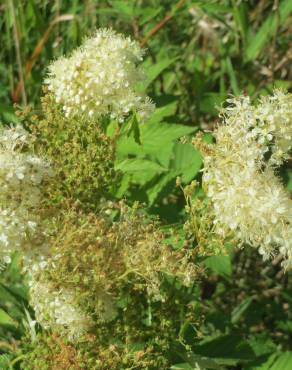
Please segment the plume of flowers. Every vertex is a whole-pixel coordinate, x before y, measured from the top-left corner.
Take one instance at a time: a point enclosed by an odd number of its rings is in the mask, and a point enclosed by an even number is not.
[[[38,248],[42,249],[45,245],[44,238],[45,233],[40,228],[40,219],[38,211],[40,207],[42,196],[41,188],[53,175],[49,163],[34,154],[31,154],[28,148],[32,139],[28,133],[20,126],[8,128],[2,128],[0,132],[0,185],[1,189],[0,198],[0,254],[5,261],[9,261],[11,255],[14,251],[19,250],[24,251],[27,257],[33,254]]]
[[[109,116],[113,119],[117,119],[121,122],[127,117],[130,111],[137,113],[141,120],[146,119],[153,110],[153,105],[150,99],[139,92],[139,84],[145,79],[143,70],[136,65],[142,61],[143,52],[137,43],[110,29],[99,29],[93,37],[89,38],[67,58],[61,58],[52,63],[49,68],[49,75],[46,82],[50,91],[54,94],[56,101],[62,105],[64,113],[68,117],[76,115],[98,120],[102,116]]]
[[[246,243],[258,248],[260,253],[266,259],[280,252],[284,258],[283,266],[287,268],[292,266],[292,231],[291,227],[292,215],[292,203],[288,193],[276,174],[276,167],[280,165],[288,158],[292,145],[292,95],[276,90],[273,96],[261,98],[257,105],[252,105],[248,97],[241,97],[228,100],[230,104],[222,113],[224,123],[215,130],[214,134],[216,141],[216,145],[203,145],[203,151],[205,155],[203,181],[206,192],[213,204],[215,217],[214,221],[217,233],[224,236],[231,230],[242,243]]]
[[[121,122],[131,114],[136,114],[140,120],[146,119],[154,107],[149,98],[140,92],[144,74],[138,64],[142,59],[142,51],[137,43],[111,30],[101,29],[68,57],[59,59],[51,64],[46,82],[49,91],[43,99],[41,116],[31,115],[29,111],[22,116],[36,139],[32,149],[52,160],[56,180],[47,189],[47,204],[54,209],[54,217],[50,218],[50,233],[46,240],[50,248],[41,266],[36,264],[30,270],[30,302],[35,311],[37,322],[50,331],[47,342],[41,334],[38,342],[33,344],[34,350],[26,363],[27,369],[39,368],[43,361],[43,351],[50,350],[46,362],[57,368],[63,357],[49,348],[57,337],[63,351],[68,350],[69,356],[64,366],[72,368],[71,353],[75,352],[77,368],[99,369],[130,368],[134,366],[164,369],[170,368],[167,352],[170,344],[178,338],[183,307],[189,322],[195,325],[197,321],[193,300],[193,289],[199,270],[194,261],[194,250],[183,246],[180,250],[172,249],[171,240],[178,235],[162,231],[159,224],[137,206],[128,207],[122,202],[118,203],[107,201],[111,197],[111,193],[119,183],[120,177],[114,167],[116,137],[111,138],[106,135],[104,123],[113,120]],[[132,348],[136,342],[145,343],[139,352]],[[180,288],[184,289],[187,294],[182,294]]]
[[[75,340],[79,338],[88,331],[92,323],[91,318],[76,305],[76,294],[72,291],[63,288],[57,289],[52,284],[41,282],[37,279],[34,279],[34,273],[30,282],[30,302],[35,311],[36,319],[44,328],[59,332],[61,334],[65,333],[68,338],[72,340]]]

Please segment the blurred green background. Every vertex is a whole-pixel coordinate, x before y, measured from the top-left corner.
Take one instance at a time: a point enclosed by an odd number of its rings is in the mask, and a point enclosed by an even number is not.
[[[41,84],[46,72],[46,67],[51,60],[70,51],[80,44],[84,36],[91,34],[96,27],[112,27],[133,37],[146,47],[146,56],[145,65],[156,66],[151,72],[156,78],[149,88],[149,93],[153,95],[162,93],[174,95],[178,99],[177,110],[180,120],[192,125],[208,125],[216,115],[215,104],[220,105],[229,94],[245,93],[255,97],[260,94],[270,92],[273,86],[291,87],[291,60],[292,56],[291,41],[291,18],[292,4],[291,0],[212,0],[208,1],[140,0],[109,1],[99,0],[55,0],[3,0],[0,9],[1,49],[0,54],[1,103],[0,108],[2,119],[7,122],[13,119],[12,103],[26,101],[38,105],[41,91]],[[24,89],[18,88],[22,74],[24,81]]]

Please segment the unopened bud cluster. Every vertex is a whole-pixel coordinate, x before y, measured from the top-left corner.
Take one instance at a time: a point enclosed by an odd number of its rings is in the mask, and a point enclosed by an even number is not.
[[[161,290],[164,274],[177,278],[183,286],[189,287],[193,285],[198,273],[197,267],[192,261],[192,255],[186,251],[174,251],[168,246],[164,244],[165,235],[160,231],[156,223],[146,219],[142,210],[132,210],[122,203],[115,206],[121,213],[120,218],[116,222],[111,222],[104,217],[84,213],[80,210],[74,209],[67,209],[60,221],[64,228],[59,230],[58,235],[51,249],[46,268],[35,272],[31,285],[31,303],[35,310],[38,321],[45,327],[50,327],[55,331],[76,341],[94,325],[110,322],[116,318],[119,312],[118,302],[122,291],[134,289],[142,295],[146,294],[151,301],[164,302],[167,298],[167,293]]]

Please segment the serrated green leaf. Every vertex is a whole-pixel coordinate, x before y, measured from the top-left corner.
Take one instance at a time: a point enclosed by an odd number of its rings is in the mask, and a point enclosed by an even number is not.
[[[173,170],[177,171],[178,176],[181,176],[183,183],[187,183],[191,181],[198,173],[202,165],[202,158],[199,152],[190,144],[183,144],[179,142],[174,143],[173,155],[173,159],[171,160],[170,167]]]
[[[171,156],[172,150],[171,144],[175,140],[181,137],[195,132],[198,128],[177,124],[169,124],[161,122],[148,122],[139,126],[140,132],[140,139],[142,144],[141,146],[137,144],[132,136],[128,137],[127,134],[127,130],[125,130],[124,134],[119,137],[117,141],[117,157],[120,161],[126,156],[130,154],[142,157],[148,154],[151,155],[155,155],[159,159],[162,150],[168,149],[169,157]]]
[[[168,170],[157,163],[149,160],[143,159],[136,159],[126,159],[116,164],[116,169],[120,170],[126,174],[130,175],[133,182],[137,183],[144,184],[149,181],[155,176],[167,171]]]
[[[141,137],[146,153],[159,153],[159,150],[170,142],[188,134],[192,133],[197,130],[197,128],[178,124],[174,124],[160,123],[159,124],[153,123],[154,124],[149,124],[141,129]]]
[[[118,11],[119,15],[125,15],[129,17],[132,17],[134,14],[134,7],[130,5],[124,1],[120,1],[114,1],[112,5],[114,9]]]
[[[175,113],[177,105],[177,101],[175,101],[165,105],[162,107],[157,107],[147,123],[148,124],[155,122],[157,123],[162,121],[165,117],[173,115]]]

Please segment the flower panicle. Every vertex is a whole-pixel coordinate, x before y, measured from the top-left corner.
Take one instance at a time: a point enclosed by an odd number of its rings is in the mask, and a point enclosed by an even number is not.
[[[38,253],[38,247],[43,252],[45,233],[41,228],[41,222],[39,211],[43,198],[43,189],[46,183],[48,183],[54,175],[50,165],[47,161],[31,152],[30,147],[33,139],[31,135],[20,126],[6,128],[2,128],[0,132],[0,185],[1,189],[0,198],[0,247],[2,259],[8,262],[12,253],[16,251],[22,251],[29,259],[33,254],[33,248]]]
[[[272,96],[262,97],[256,105],[252,105],[249,97],[243,97],[233,98],[228,101],[230,105],[222,111],[223,124],[219,126],[214,133],[216,143],[210,153],[205,153],[204,161],[203,186],[212,202],[215,215],[214,221],[217,233],[224,236],[232,231],[242,244],[249,244],[257,248],[265,259],[274,256],[280,252],[284,258],[283,264],[285,268],[292,267],[292,231],[291,227],[292,217],[292,204],[289,194],[284,188],[275,171],[289,156],[292,146],[292,95],[276,89]]]
[[[139,92],[139,87],[145,79],[144,71],[137,65],[143,60],[143,51],[137,42],[110,29],[99,29],[93,37],[89,38],[67,58],[63,57],[58,59],[50,65],[48,77],[45,81],[50,91],[54,94],[56,101],[62,105],[66,117],[76,116],[84,116],[90,119],[100,119],[105,116],[123,122],[130,112],[135,112],[142,121],[148,118],[155,107],[150,98]]]

